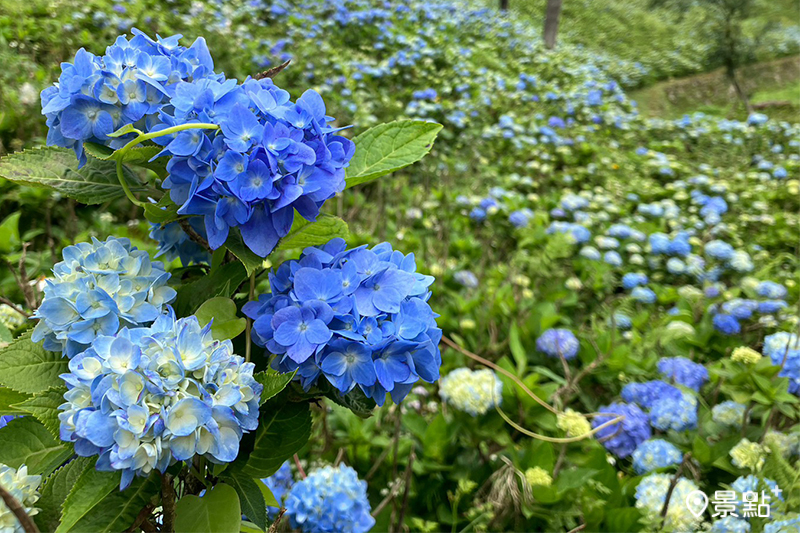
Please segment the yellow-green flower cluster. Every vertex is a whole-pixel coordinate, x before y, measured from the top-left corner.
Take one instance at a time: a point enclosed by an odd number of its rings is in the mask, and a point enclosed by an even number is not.
[[[557,426],[566,433],[567,437],[577,437],[585,435],[591,431],[591,425],[584,415],[568,408],[564,412],[557,414]]]
[[[0,304],[0,324],[11,330],[18,328],[25,323],[25,317],[11,307],[5,304]]]
[[[525,472],[525,478],[528,484],[532,486],[551,486],[552,482],[552,477],[546,470],[537,466],[532,468],[528,468]]]
[[[692,481],[682,477],[677,483],[671,495],[667,512],[663,525],[658,531],[683,532],[696,531],[700,521],[688,508],[686,500],[691,492],[698,490],[698,486]],[[671,481],[672,476],[665,474],[652,474],[642,479],[636,489],[636,508],[640,510],[646,521],[655,524],[661,520],[660,514],[664,505]]]
[[[459,368],[451,372],[440,381],[440,395],[445,402],[457,409],[468,413],[474,416],[482,415],[495,406],[500,404],[502,400],[502,383],[491,369],[484,369],[473,371],[467,368]]]
[[[733,350],[731,357],[732,360],[736,362],[741,362],[748,365],[757,363],[762,357],[762,354],[751,348],[742,346]]]
[[[749,441],[747,438],[743,438],[739,443],[730,450],[730,454],[733,465],[742,468],[747,468],[756,471],[760,470],[764,465],[768,449],[757,443]]]

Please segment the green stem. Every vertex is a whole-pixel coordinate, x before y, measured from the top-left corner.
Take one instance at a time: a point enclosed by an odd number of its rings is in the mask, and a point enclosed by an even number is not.
[[[246,317],[246,336],[245,359],[246,362],[249,362],[251,358],[251,337],[252,321],[250,317]],[[255,272],[253,272],[250,277],[249,297],[247,301],[253,301],[255,293]]]
[[[118,157],[116,161],[116,171],[118,179],[126,195],[131,202],[135,205],[140,207],[144,207],[145,203],[140,201],[135,197],[130,189],[124,176],[124,172],[123,167],[122,158]]]

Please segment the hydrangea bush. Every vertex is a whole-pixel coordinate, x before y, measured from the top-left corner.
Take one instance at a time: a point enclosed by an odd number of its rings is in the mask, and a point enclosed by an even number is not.
[[[317,470],[297,484],[259,481],[287,474],[278,467],[303,447],[311,431],[311,403],[332,392],[313,386],[320,372],[336,390],[336,401],[351,404],[360,416],[369,416],[375,404],[383,405],[388,393],[399,404],[418,380],[437,381],[441,362],[437,316],[428,304],[433,277],[417,273],[414,256],[394,251],[389,243],[346,249],[347,223],[320,210],[325,202],[351,185],[368,182],[423,158],[441,126],[413,119],[379,126],[352,140],[339,134],[320,94],[309,89],[294,101],[267,76],[249,77],[241,83],[217,73],[203,38],[186,49],[178,36],[153,39],[135,29],[130,39],[122,35],[99,57],[81,48],[71,63],[63,63],[58,83],[42,91],[42,112],[47,117],[49,149],[37,151],[26,172],[36,171],[36,165],[60,165],[84,182],[74,189],[66,179],[58,192],[86,203],[125,197],[152,222],[150,234],[167,266],[122,236],[67,245],[41,288],[44,297],[32,317],[37,325],[4,347],[0,357],[16,369],[2,372],[2,440],[18,469],[0,463],[0,483],[22,508],[0,507],[1,531],[30,531],[32,518],[41,530],[239,531],[244,527],[266,530],[271,519],[276,528],[284,514],[267,508],[276,496],[293,526],[309,531],[368,531],[373,525],[365,484],[351,468]],[[264,259],[280,246],[282,251],[302,251],[301,258],[266,272]],[[257,301],[251,288],[268,279],[273,292]],[[45,511],[39,516],[33,506],[41,491]],[[174,277],[169,265],[179,259],[184,266]],[[65,148],[75,163],[64,162]]]

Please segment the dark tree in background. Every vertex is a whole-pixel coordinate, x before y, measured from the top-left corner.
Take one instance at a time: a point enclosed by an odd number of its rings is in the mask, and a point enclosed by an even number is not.
[[[509,0],[500,0],[500,9],[504,11],[508,10]]]
[[[693,4],[703,7],[705,40],[711,44],[711,51],[709,55],[709,68],[722,67],[729,82],[748,112],[752,111],[747,93],[740,83],[737,74],[737,68],[756,61],[756,52],[762,40],[774,26],[768,22],[763,23],[758,27],[751,27],[748,35],[743,30],[744,22],[758,10],[769,9],[768,0],[652,0],[652,5],[667,6],[685,13]]]
[[[543,36],[545,45],[547,49],[553,49],[555,45],[558,29],[560,15],[562,4],[562,0],[547,0]]]

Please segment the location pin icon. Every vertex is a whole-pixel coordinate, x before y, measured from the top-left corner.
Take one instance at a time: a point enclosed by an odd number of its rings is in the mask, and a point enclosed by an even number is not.
[[[685,501],[688,509],[696,518],[700,518],[708,507],[709,501],[707,496],[703,491],[695,490],[688,494]]]

